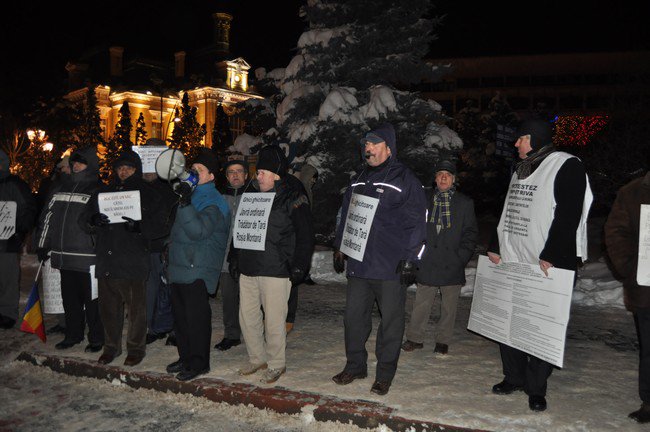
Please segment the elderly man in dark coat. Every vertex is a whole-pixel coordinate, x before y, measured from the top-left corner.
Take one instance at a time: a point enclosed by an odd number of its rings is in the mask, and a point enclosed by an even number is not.
[[[455,190],[455,182],[456,166],[452,161],[443,159],[435,166],[435,189],[428,194],[427,233],[426,249],[418,266],[416,296],[410,322],[406,333],[407,341],[401,346],[405,352],[423,348],[425,332],[432,306],[439,290],[441,297],[441,312],[435,337],[435,352],[445,355],[453,334],[458,301],[461,289],[465,282],[465,266],[473,255],[478,233],[473,201],[465,195]]]
[[[624,279],[624,299],[626,308],[634,314],[640,350],[639,375],[639,395],[642,401],[641,408],[628,416],[640,423],[650,423],[650,286],[647,282],[639,283],[637,276],[637,271],[639,252],[640,222],[641,207],[650,205],[650,172],[643,177],[637,179],[620,189],[605,226],[605,238],[608,254],[616,270]]]

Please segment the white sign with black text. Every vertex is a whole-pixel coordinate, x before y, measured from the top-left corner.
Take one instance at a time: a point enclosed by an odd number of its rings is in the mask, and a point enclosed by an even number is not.
[[[17,207],[17,203],[13,201],[0,201],[0,240],[6,240],[13,236],[16,231],[16,223]]]
[[[650,286],[650,205],[642,204],[640,210],[639,242],[638,261],[636,280],[639,285],[646,286]]]
[[[100,212],[107,215],[111,223],[123,223],[126,221],[121,217],[125,216],[134,220],[141,220],[140,191],[135,190],[133,191],[107,192],[98,194],[98,204]]]
[[[538,265],[514,262],[494,264],[485,256],[479,256],[470,316],[467,328],[486,337],[528,353],[559,367],[563,366],[566,332],[570,311],[574,277],[574,272],[553,267],[548,270],[548,278],[544,275]]]
[[[268,221],[276,192],[266,192],[264,193],[243,193],[235,218],[233,232],[233,241],[234,247],[241,249],[265,251],[265,243],[268,227]]]
[[[374,216],[379,205],[379,199],[370,197],[364,195],[353,193],[351,197],[344,228],[340,249],[344,254],[358,261],[363,261],[364,256],[367,243]]]
[[[61,278],[59,269],[51,268],[51,260],[47,260],[43,265],[42,270],[43,302],[43,312],[49,314],[57,314],[64,313],[61,290]]]
[[[140,157],[142,164],[142,173],[156,173],[155,164],[157,159],[160,154],[169,148],[166,146],[132,146],[133,151],[137,153]]]

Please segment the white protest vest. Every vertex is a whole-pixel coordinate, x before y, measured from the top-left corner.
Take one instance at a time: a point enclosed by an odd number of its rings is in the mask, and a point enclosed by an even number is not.
[[[554,197],[554,179],[565,161],[575,156],[562,152],[554,152],[545,158],[533,173],[525,179],[519,179],[516,173],[513,174],[498,227],[499,246],[502,260],[506,262],[522,262],[532,264],[539,264],[539,256],[545,245],[552,222],[557,204]],[[576,255],[585,260],[587,256],[587,217],[593,198],[588,178],[586,178],[586,186],[581,219],[576,234]]]

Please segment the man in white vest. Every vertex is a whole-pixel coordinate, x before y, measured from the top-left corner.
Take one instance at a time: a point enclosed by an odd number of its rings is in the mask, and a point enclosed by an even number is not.
[[[515,145],[520,159],[513,174],[497,231],[488,248],[488,258],[497,265],[502,261],[538,264],[543,272],[548,275],[549,268],[554,267],[576,271],[579,257],[587,259],[586,218],[593,198],[583,164],[579,159],[554,147],[552,140],[553,132],[550,123],[538,119],[524,121],[519,128]],[[504,377],[503,381],[493,386],[493,393],[501,395],[524,390],[529,397],[529,408],[534,411],[544,411],[547,406],[546,397],[547,380],[554,368],[551,364],[536,357],[504,344],[500,344]]]

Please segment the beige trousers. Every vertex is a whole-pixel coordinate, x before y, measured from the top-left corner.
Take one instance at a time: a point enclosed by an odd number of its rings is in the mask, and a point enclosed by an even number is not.
[[[239,322],[249,357],[250,363],[255,365],[267,363],[269,368],[274,369],[285,367],[285,358],[286,336],[285,321],[288,308],[287,304],[291,287],[290,278],[283,278],[259,276],[252,276],[240,275],[240,299]],[[262,312],[260,307],[264,308],[264,318]]]
[[[441,312],[434,338],[435,342],[449,345],[453,333],[458,301],[462,286],[461,285],[439,286],[430,286],[417,283],[417,289],[410,320],[406,333],[407,340],[423,344],[426,328],[436,296],[438,289],[441,294]]]

